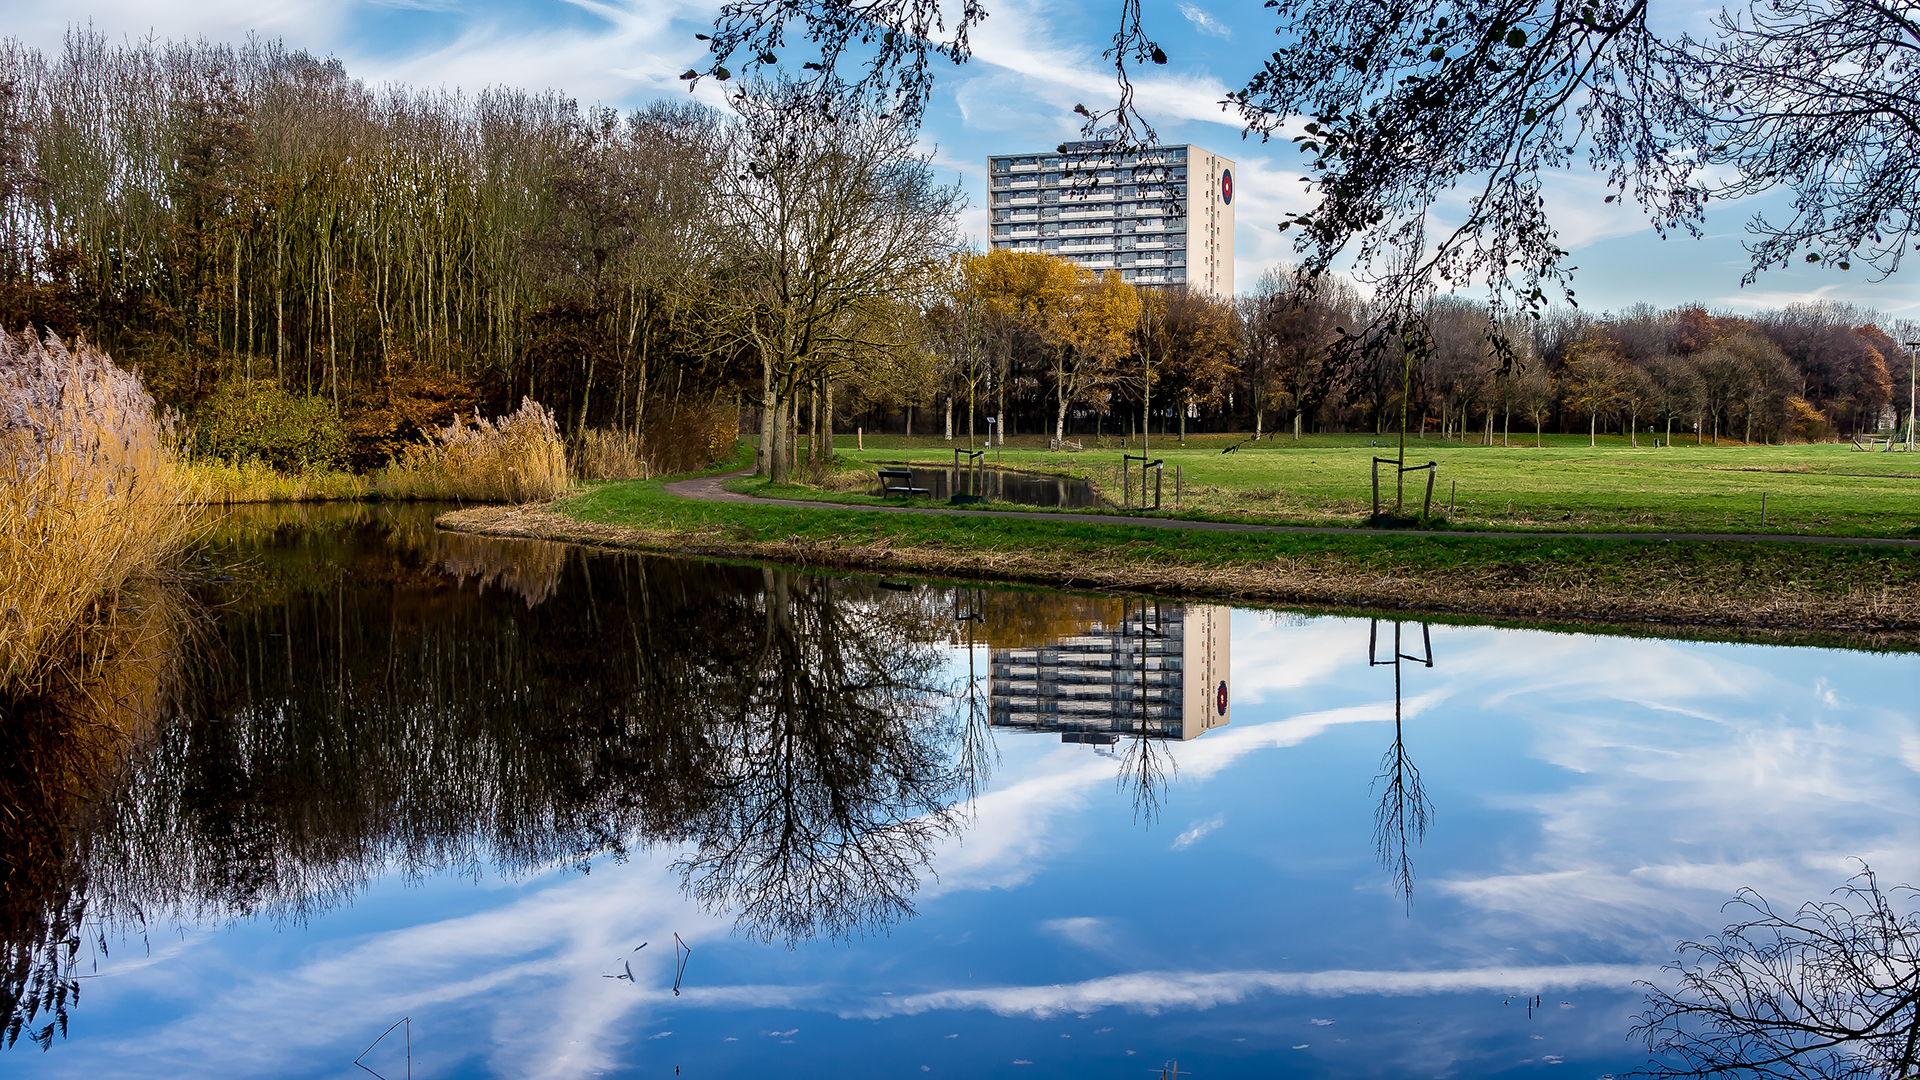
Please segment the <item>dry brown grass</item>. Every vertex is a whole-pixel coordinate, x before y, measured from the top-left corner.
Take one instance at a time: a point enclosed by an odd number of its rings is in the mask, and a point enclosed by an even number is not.
[[[523,503],[549,500],[566,491],[570,483],[567,455],[551,410],[525,398],[519,410],[494,420],[478,417],[470,425],[458,418],[428,444],[413,448],[374,482],[381,495],[417,499]]]
[[[572,447],[571,459],[574,476],[588,480],[646,479],[652,475],[644,454],[642,438],[636,433],[618,429],[587,429]]]
[[[176,460],[170,425],[160,418],[137,376],[114,365],[107,355],[82,342],[70,349],[50,334],[44,343],[30,331],[17,338],[0,331],[0,693],[13,696],[43,692],[56,672],[84,667],[94,651],[85,643],[87,627],[111,619],[120,606],[120,592],[138,575],[152,571],[192,535],[199,497]]]
[[[354,500],[369,497],[374,491],[368,480],[349,473],[314,469],[295,474],[283,473],[259,461],[225,462],[214,460],[188,460],[184,466],[205,503],[216,506],[262,503]]]

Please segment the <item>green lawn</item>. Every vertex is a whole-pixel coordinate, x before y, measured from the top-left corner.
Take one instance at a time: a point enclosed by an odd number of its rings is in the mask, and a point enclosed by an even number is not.
[[[1438,462],[1434,512],[1455,529],[1765,532],[1871,536],[1920,535],[1920,455],[1856,452],[1848,445],[1696,446],[1689,441],[1656,449],[1645,436],[1637,449],[1620,436],[1602,436],[1596,448],[1583,436],[1548,435],[1538,449],[1530,432],[1506,447],[1410,438],[1408,462]],[[1245,442],[1245,436],[1193,436],[1183,448],[1173,437],[1154,437],[1152,455],[1164,460],[1163,509],[1172,512],[1175,467],[1182,473],[1182,514],[1288,524],[1352,525],[1370,512],[1370,458],[1394,453],[1392,438],[1344,435]],[[1025,437],[990,452],[988,460],[1008,468],[1085,477],[1117,504],[1120,445],[1065,453],[1046,450],[1044,438]],[[868,438],[863,451],[843,435],[835,441],[842,471],[869,469],[883,462],[950,466],[953,446],[939,439]],[[1417,512],[1425,473],[1408,473],[1408,513]],[[1391,469],[1382,476],[1383,497],[1392,501]],[[859,483],[845,476],[830,488]]]

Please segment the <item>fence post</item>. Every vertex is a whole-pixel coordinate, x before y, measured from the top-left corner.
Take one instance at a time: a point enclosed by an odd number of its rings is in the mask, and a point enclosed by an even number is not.
[[[1430,461],[1426,469],[1429,473],[1429,478],[1427,482],[1423,501],[1422,516],[1423,521],[1429,514],[1430,507],[1437,471],[1437,463]]]
[[[1130,469],[1124,455],[1121,471],[1123,483],[1123,509],[1131,509],[1130,476]]]
[[[1155,470],[1154,487],[1154,509],[1157,511],[1161,509],[1161,492],[1162,488],[1161,481],[1163,474],[1163,462],[1157,462],[1153,465]]]
[[[1380,496],[1379,491],[1379,462],[1377,458],[1373,460],[1372,472],[1373,506],[1372,515],[1376,523],[1380,512],[1379,507]]]

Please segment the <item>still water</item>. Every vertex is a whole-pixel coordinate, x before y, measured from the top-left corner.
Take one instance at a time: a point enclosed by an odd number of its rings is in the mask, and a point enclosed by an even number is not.
[[[939,469],[913,468],[910,486],[927,490],[925,498],[947,499],[957,494],[978,496],[990,500],[1027,505],[1076,509],[1108,506],[1086,480],[986,468]],[[884,495],[884,488],[876,485],[869,494]]]
[[[1676,940],[1714,933],[1735,890],[1750,886],[1789,906],[1824,895],[1865,860],[1893,881],[1914,879],[1920,787],[1914,656],[1384,622],[1061,594],[917,586],[436,534],[424,508],[239,514],[211,540],[201,566],[205,627],[186,644],[135,754],[84,823],[77,863],[34,885],[46,905],[85,903],[72,966],[83,992],[47,1053],[23,1039],[0,1062],[15,1077],[345,1077],[389,1077],[1094,1076],[1139,1080],[1175,1061],[1194,1077],[1602,1075],[1646,1061],[1626,1034]]]

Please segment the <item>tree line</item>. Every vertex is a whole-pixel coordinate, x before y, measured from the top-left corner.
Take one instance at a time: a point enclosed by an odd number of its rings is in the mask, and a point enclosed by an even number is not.
[[[11,41],[0,46],[0,320],[88,338],[139,370],[161,403],[184,412],[207,452],[370,468],[386,462],[428,425],[532,396],[553,408],[571,440],[605,428],[714,445],[713,432],[745,420],[759,430],[759,471],[783,481],[803,458],[818,468],[831,458],[830,432],[862,427],[962,437],[1043,433],[1056,440],[1209,430],[1392,430],[1402,406],[1448,431],[1520,422],[1539,431],[1635,427],[1642,418],[1754,441],[1848,434],[1878,427],[1912,361],[1866,312],[1808,307],[1741,320],[1695,310],[1598,318],[1554,313],[1531,327],[1447,296],[1425,302],[1419,341],[1394,333],[1393,296],[1366,297],[1336,276],[1271,273],[1239,299],[1135,286],[1035,253],[963,251],[958,231],[959,190],[936,182],[910,116],[843,84],[774,78],[735,82],[729,112],[670,102],[627,113],[581,106],[557,92],[454,92],[366,86],[340,65],[270,41],[114,44],[77,29],[53,57]]]
[[[958,192],[935,184],[906,123],[862,102],[769,82],[741,92],[730,115],[691,103],[662,103],[630,113],[582,106],[559,93],[494,88],[475,94],[365,85],[339,64],[271,41],[110,43],[98,32],[74,30],[51,57],[11,39],[0,46],[0,320],[88,338],[140,371],[160,402],[226,431],[289,425],[330,464],[379,465],[425,425],[529,396],[553,407],[571,437],[598,426],[642,431],[678,411],[751,405],[779,418],[808,387],[847,377],[851,364],[910,350],[917,289],[952,255]]]

